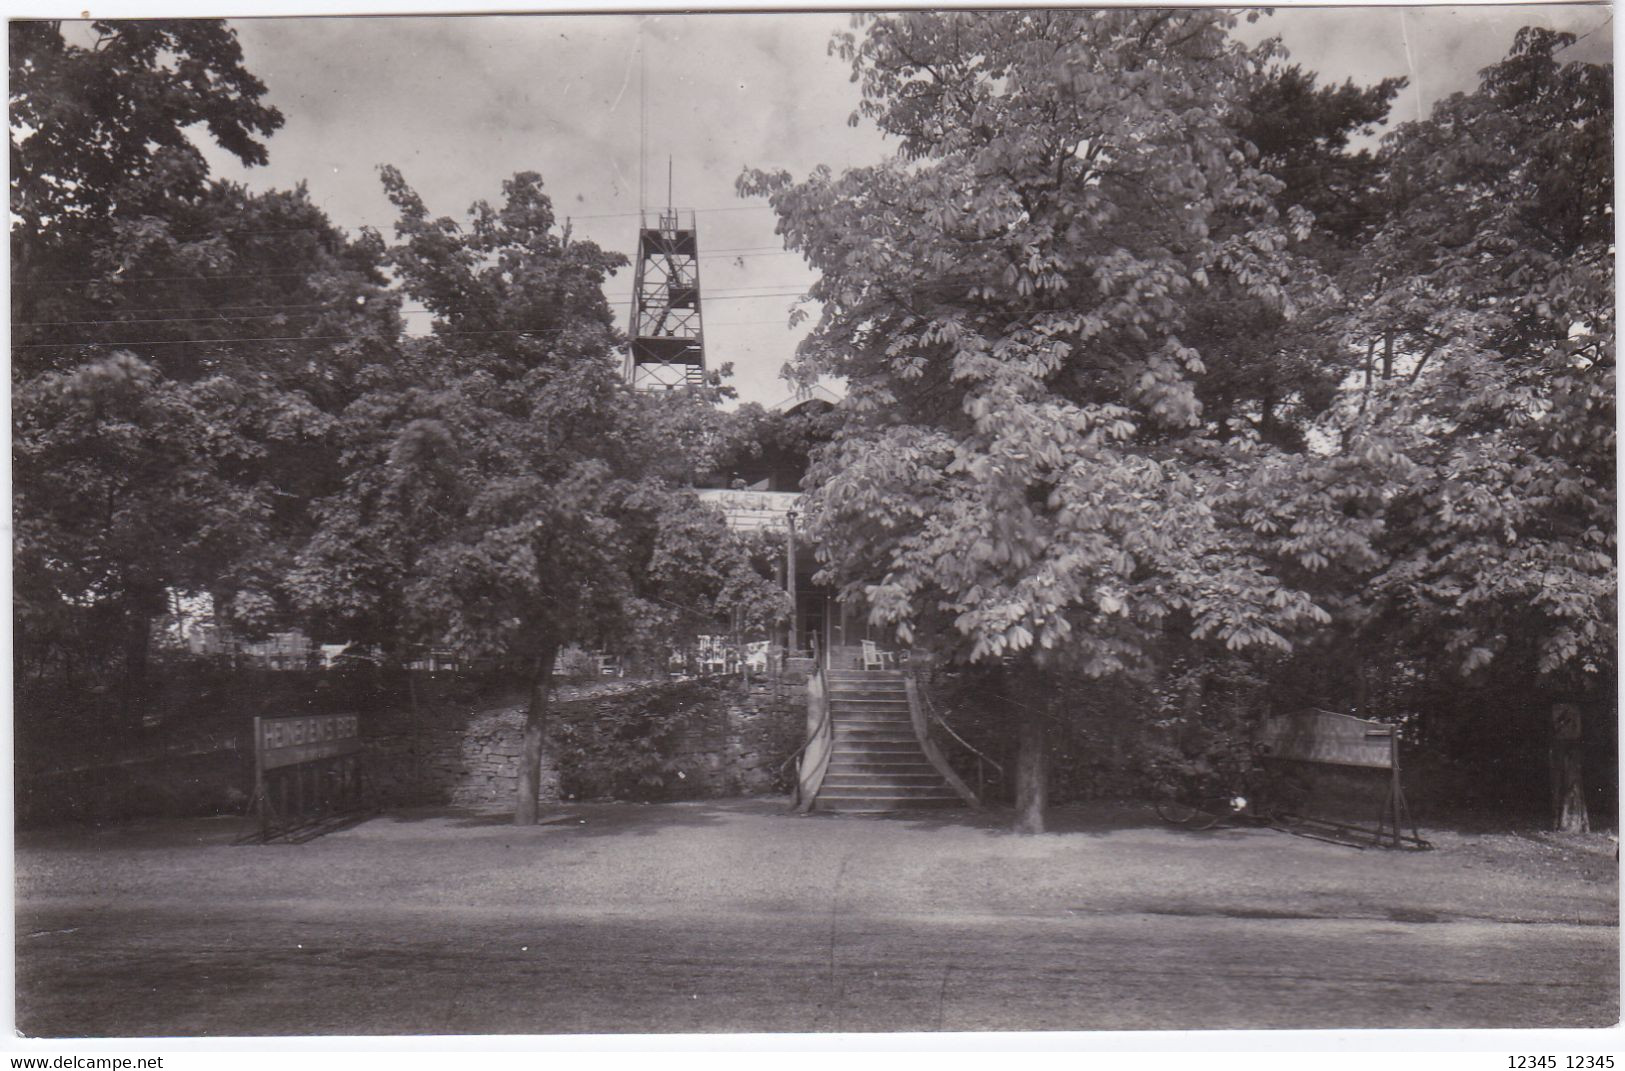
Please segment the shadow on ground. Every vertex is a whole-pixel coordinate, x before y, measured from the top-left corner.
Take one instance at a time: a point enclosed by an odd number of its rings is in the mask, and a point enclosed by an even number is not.
[[[777,814],[787,810],[787,801],[772,799],[733,799],[729,800],[640,803],[617,801],[560,802],[543,805],[535,827],[563,831],[586,837],[647,836],[675,829],[714,826],[729,816]],[[396,809],[386,813],[380,820],[400,825],[432,825],[444,828],[475,830],[517,830],[511,811],[463,807],[421,807]]]

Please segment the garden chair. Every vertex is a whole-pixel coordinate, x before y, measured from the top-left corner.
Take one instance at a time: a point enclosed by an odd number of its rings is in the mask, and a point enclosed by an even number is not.
[[[880,650],[875,642],[871,640],[862,640],[861,644],[864,670],[875,669],[885,669],[889,663],[895,666],[896,660],[892,652]]]

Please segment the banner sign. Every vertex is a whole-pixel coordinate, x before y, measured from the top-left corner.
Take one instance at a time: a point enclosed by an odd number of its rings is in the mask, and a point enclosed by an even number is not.
[[[1394,725],[1321,710],[1308,710],[1269,718],[1264,723],[1258,740],[1269,748],[1269,756],[1274,758],[1380,769],[1394,769]]]
[[[266,770],[352,754],[361,751],[358,715],[331,714],[298,717],[256,718],[256,748],[260,770]]]

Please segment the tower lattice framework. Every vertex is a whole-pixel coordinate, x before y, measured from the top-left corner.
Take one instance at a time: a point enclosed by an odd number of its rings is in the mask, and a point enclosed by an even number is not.
[[[706,371],[703,336],[697,232],[693,210],[667,209],[658,213],[653,228],[647,215],[640,215],[639,243],[635,269],[630,330],[631,344],[626,369],[627,380],[635,389],[658,390],[704,384]]]

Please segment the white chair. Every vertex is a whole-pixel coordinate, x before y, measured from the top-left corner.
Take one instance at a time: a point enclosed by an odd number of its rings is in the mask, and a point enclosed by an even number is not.
[[[895,660],[891,652],[880,650],[875,642],[871,640],[862,640],[861,644],[864,670],[875,669],[885,669],[888,663],[895,665]]]

